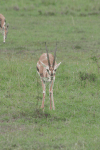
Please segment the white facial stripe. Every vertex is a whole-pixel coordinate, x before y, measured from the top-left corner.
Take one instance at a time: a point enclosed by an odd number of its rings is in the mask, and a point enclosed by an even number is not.
[[[47,65],[46,70],[49,70],[49,66],[48,67]]]
[[[57,71],[53,70],[53,74],[57,73],[55,72]]]
[[[43,66],[44,67],[48,67],[41,61],[40,61]]]

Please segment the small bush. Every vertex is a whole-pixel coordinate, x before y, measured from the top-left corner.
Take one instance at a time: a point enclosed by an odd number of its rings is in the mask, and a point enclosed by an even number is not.
[[[96,77],[97,78],[95,74],[91,73],[90,74],[85,72],[79,72],[79,77],[81,81],[83,81],[87,80],[91,82],[92,81],[96,81]]]
[[[77,49],[81,49],[81,46],[77,45],[73,48]]]
[[[44,15],[49,16],[54,16],[55,14],[55,12],[51,11],[47,12],[45,12]]]
[[[86,13],[80,13],[79,16],[84,17],[88,16],[87,15]]]
[[[88,13],[88,15],[99,15],[100,13],[98,12],[92,12]]]
[[[42,4],[46,6],[51,5],[56,5],[56,1],[52,0],[42,0]]]
[[[19,7],[18,6],[14,6],[13,8],[15,11],[19,11]]]

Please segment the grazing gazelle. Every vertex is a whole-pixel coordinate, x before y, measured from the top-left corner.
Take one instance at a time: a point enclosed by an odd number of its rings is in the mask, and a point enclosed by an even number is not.
[[[53,109],[55,109],[53,95],[53,86],[55,78],[55,74],[57,69],[61,63],[61,61],[58,65],[55,60],[56,58],[57,42],[56,44],[56,48],[54,53],[54,57],[53,55],[48,53],[47,47],[47,45],[46,47],[46,51],[47,53],[43,53],[40,57],[38,62],[37,63],[37,71],[40,76],[42,82],[43,92],[43,98],[41,108],[43,108],[44,111],[44,107],[45,93],[45,83],[48,82],[49,82],[50,88],[49,87],[50,102],[50,109],[52,109],[51,102],[51,98],[52,100]],[[44,44],[46,45],[46,43]]]
[[[9,25],[8,24],[6,28],[5,24],[6,26],[6,21],[4,16],[1,14],[0,15],[0,31],[3,35],[3,41],[5,44],[5,39],[7,38],[8,28]]]

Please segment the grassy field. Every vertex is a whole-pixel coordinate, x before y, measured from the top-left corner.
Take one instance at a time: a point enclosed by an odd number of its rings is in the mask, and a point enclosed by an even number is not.
[[[3,44],[3,38],[0,33],[0,150],[77,150],[100,150],[100,49],[99,51],[100,43],[100,38],[99,34],[100,28],[100,2],[97,0],[60,0],[22,0],[18,1],[12,0],[7,0],[0,2],[0,11],[6,18],[7,23],[9,23],[9,32],[5,44]],[[46,41],[49,52],[53,54],[57,41],[57,63],[62,62],[56,73],[56,79],[54,85],[54,91],[55,111],[49,109],[50,102],[49,99],[49,87],[47,84],[44,114],[41,109],[42,97],[42,88],[40,79],[36,71],[36,64],[41,54],[45,52],[45,43]]]

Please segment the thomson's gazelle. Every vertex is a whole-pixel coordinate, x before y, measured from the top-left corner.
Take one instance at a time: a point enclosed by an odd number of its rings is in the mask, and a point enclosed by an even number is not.
[[[50,108],[51,110],[53,105],[53,109],[55,109],[53,95],[53,86],[55,78],[56,71],[59,66],[61,63],[61,61],[58,65],[56,61],[55,62],[56,56],[57,45],[56,43],[56,48],[54,53],[54,57],[53,55],[48,53],[47,46],[46,47],[46,53],[43,53],[40,57],[38,62],[37,63],[37,71],[40,76],[42,84],[43,90],[43,98],[41,108],[43,108],[44,111],[44,107],[45,93],[45,86],[46,82],[49,82],[50,88],[49,87],[50,102]],[[52,99],[52,103],[51,101]]]
[[[5,44],[5,39],[7,38],[8,28],[9,25],[8,24],[6,28],[5,24],[6,26],[6,21],[4,16],[1,14],[0,15],[0,31],[3,35],[3,41]]]

